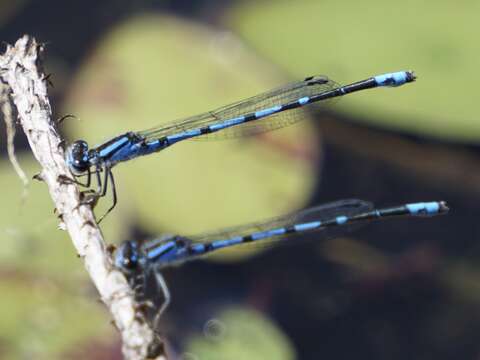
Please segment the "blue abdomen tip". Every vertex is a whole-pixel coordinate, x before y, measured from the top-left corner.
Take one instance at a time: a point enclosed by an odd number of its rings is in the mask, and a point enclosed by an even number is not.
[[[419,203],[407,204],[406,206],[409,211],[412,215],[434,215],[439,213],[440,208],[440,204],[437,202],[421,202],[423,203]]]
[[[388,73],[380,75],[375,76],[374,78],[378,86],[391,86],[393,87],[402,85],[408,82],[413,82],[416,78],[414,73],[410,71],[399,71],[401,72]]]

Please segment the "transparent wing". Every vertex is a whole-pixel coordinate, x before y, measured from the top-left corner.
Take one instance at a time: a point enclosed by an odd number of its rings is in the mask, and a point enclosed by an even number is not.
[[[264,221],[225,229],[218,231],[192,236],[186,237],[195,242],[206,242],[248,235],[256,232],[260,232],[312,221],[324,221],[329,220],[341,215],[347,216],[351,216],[371,210],[374,208],[372,203],[356,199],[345,199],[321,205],[293,213]],[[350,228],[357,225],[350,225],[324,228],[318,229],[328,237],[334,236],[338,231],[345,232]]]
[[[172,123],[137,133],[148,140],[157,139],[166,136],[218,123],[277,105],[285,104],[299,99],[305,96],[311,96],[315,94],[319,94],[340,87],[337,83],[324,76],[319,75],[310,77],[272,90],[258,95],[220,108],[209,112],[175,121]],[[207,134],[193,138],[199,140],[224,139],[247,136],[277,129],[292,124],[305,118],[305,108],[298,108],[281,112],[256,121],[249,122],[228,128],[215,133]],[[330,100],[326,100],[316,104],[324,104]]]

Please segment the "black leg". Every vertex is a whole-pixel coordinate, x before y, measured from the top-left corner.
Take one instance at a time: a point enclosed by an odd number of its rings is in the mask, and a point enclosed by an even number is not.
[[[71,181],[83,187],[88,188],[88,190],[81,192],[81,198],[79,206],[84,205],[92,206],[92,210],[96,205],[100,196],[101,198],[102,184],[100,176],[101,167],[96,165],[95,172],[97,179],[97,190],[90,189],[92,177],[92,173],[91,168],[88,168],[86,176],[87,176],[87,183],[82,183],[76,180],[71,179],[67,178],[62,181]]]
[[[113,202],[112,206],[109,211],[110,211],[116,206],[117,202],[117,195],[115,182],[113,174],[109,168],[109,176],[112,187],[112,192]]]
[[[90,189],[85,191],[81,193],[82,197],[81,200],[80,205],[87,205],[92,207],[92,210],[96,205],[99,198],[105,195],[104,192],[103,186],[106,186],[102,182],[100,174],[101,170],[101,166],[97,165],[95,169],[95,173],[97,181],[97,190]],[[88,169],[87,178],[87,183],[85,184],[81,183],[80,185],[85,187],[90,188],[91,183],[92,173],[90,169]]]
[[[108,187],[108,182],[110,170],[106,165],[104,168],[104,171],[105,169],[103,184],[103,188],[100,196],[102,197],[106,195]]]
[[[107,185],[109,181],[111,182],[112,190],[112,194],[113,202],[111,206],[106,212],[98,221],[99,224],[115,207],[117,203],[117,196],[115,183],[113,173],[112,173],[110,168],[106,166],[104,169],[105,169],[105,174],[102,194],[99,196],[105,196],[107,191],[108,186]]]
[[[86,182],[85,187],[89,188],[91,184],[91,171],[90,166],[87,171],[87,184]]]

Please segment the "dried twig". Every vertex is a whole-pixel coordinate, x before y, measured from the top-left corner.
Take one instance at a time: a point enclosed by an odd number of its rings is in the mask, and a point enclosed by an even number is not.
[[[15,171],[22,182],[25,190],[23,196],[24,198],[27,194],[26,187],[30,184],[27,176],[21,167],[19,163],[15,154],[14,143],[15,133],[16,135],[16,129],[13,116],[13,110],[11,102],[9,96],[8,87],[4,84],[0,84],[0,99],[1,113],[3,114],[4,120],[6,126],[7,144],[7,150],[10,161]]]
[[[144,321],[140,319],[136,311],[136,304],[131,290],[123,274],[113,267],[111,258],[96,222],[91,207],[81,204],[79,191],[75,185],[59,180],[72,176],[64,160],[63,143],[51,118],[51,109],[47,94],[47,81],[42,71],[40,57],[44,47],[28,36],[24,36],[13,46],[8,46],[4,55],[0,55],[0,80],[9,87],[11,97],[17,109],[18,116],[34,155],[42,167],[40,178],[45,181],[60,218],[69,234],[78,253],[84,260],[85,266],[101,296],[102,301],[107,305],[122,336],[124,357],[128,359],[144,359],[155,335]]]

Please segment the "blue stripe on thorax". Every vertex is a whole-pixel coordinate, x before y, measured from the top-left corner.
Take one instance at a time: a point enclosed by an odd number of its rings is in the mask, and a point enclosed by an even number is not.
[[[102,158],[109,157],[111,153],[112,153],[121,148],[127,143],[131,141],[130,140],[127,136],[123,136],[119,138],[117,138],[119,139],[108,146],[98,151],[98,156]]]
[[[115,153],[110,156],[108,160],[114,163],[124,161],[140,156],[147,155],[160,150],[170,145],[165,139],[158,139],[148,142],[139,141],[127,146],[125,146]]]
[[[146,256],[149,260],[153,260],[159,256],[163,254],[169,250],[174,248],[177,246],[175,241],[169,241],[156,247],[146,253]]]

